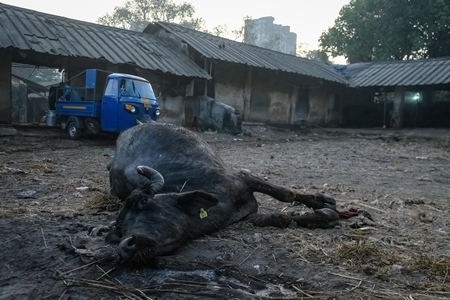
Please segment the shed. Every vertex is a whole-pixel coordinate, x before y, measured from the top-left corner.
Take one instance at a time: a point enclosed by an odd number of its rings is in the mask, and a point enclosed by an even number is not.
[[[339,116],[339,91],[344,89],[347,83],[347,79],[330,65],[313,60],[290,55],[212,35],[175,24],[163,22],[157,22],[148,26],[143,32],[169,39],[180,45],[194,62],[210,74],[212,80],[197,84],[192,92],[192,96],[209,96],[234,107],[239,111],[243,121],[284,125],[314,124],[327,125],[338,122]],[[186,116],[188,120],[197,116]]]
[[[450,127],[450,121],[448,117],[450,113],[450,57],[442,57],[416,60],[361,63],[352,64],[339,69],[348,79],[353,95],[365,94],[370,103],[365,103],[360,98],[354,101],[359,102],[358,107],[366,107],[366,111],[378,111],[377,119],[380,125],[382,120],[384,126],[401,127]]]
[[[174,49],[172,45],[157,36],[75,20],[0,3],[0,123],[11,123],[11,69],[12,62],[41,66],[65,70],[68,78],[88,68],[93,68],[124,72],[139,75],[148,79],[157,86],[158,92],[163,93],[167,90],[180,89],[176,86],[172,86],[167,82],[175,78],[183,90],[191,82],[192,78],[211,79],[208,73]]]

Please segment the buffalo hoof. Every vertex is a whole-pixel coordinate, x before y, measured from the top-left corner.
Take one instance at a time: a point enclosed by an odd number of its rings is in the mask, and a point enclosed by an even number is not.
[[[306,213],[302,215],[291,217],[297,224],[299,226],[312,229],[316,228],[320,228],[325,229],[332,228],[338,224],[339,224],[339,216],[337,212],[333,209],[327,208],[321,208],[323,209],[318,209],[311,212]]]
[[[331,195],[325,194],[318,194],[315,199],[321,207],[319,208],[327,208],[336,211],[336,201]]]

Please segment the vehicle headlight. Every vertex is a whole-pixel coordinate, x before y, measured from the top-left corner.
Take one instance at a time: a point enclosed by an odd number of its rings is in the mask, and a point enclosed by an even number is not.
[[[156,109],[155,114],[157,117],[160,116],[160,110],[158,109]]]
[[[137,108],[133,105],[129,104],[125,104],[125,110],[130,112],[134,114],[135,113],[137,112]]]

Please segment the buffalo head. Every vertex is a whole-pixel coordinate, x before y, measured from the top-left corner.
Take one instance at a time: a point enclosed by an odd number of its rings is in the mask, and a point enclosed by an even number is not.
[[[152,168],[144,166],[140,166],[136,168],[139,174],[148,178],[148,183],[133,191],[128,197],[115,222],[115,228],[109,232],[106,238],[108,242],[119,242],[117,252],[122,262],[128,262],[140,259],[146,261],[160,255],[168,254],[176,249],[186,241],[204,234],[209,222],[207,210],[219,203],[218,199],[212,195],[203,191],[193,191],[177,193],[164,193],[158,194],[164,186],[164,180],[161,174]]]

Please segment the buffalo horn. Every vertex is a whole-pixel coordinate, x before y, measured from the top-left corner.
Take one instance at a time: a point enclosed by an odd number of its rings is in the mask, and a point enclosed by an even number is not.
[[[149,189],[151,193],[155,194],[162,190],[162,189],[164,185],[164,179],[162,175],[157,171],[154,169],[147,166],[138,166],[137,169],[138,173],[148,178],[150,182],[150,186],[148,187],[147,185],[142,188],[146,190]]]

